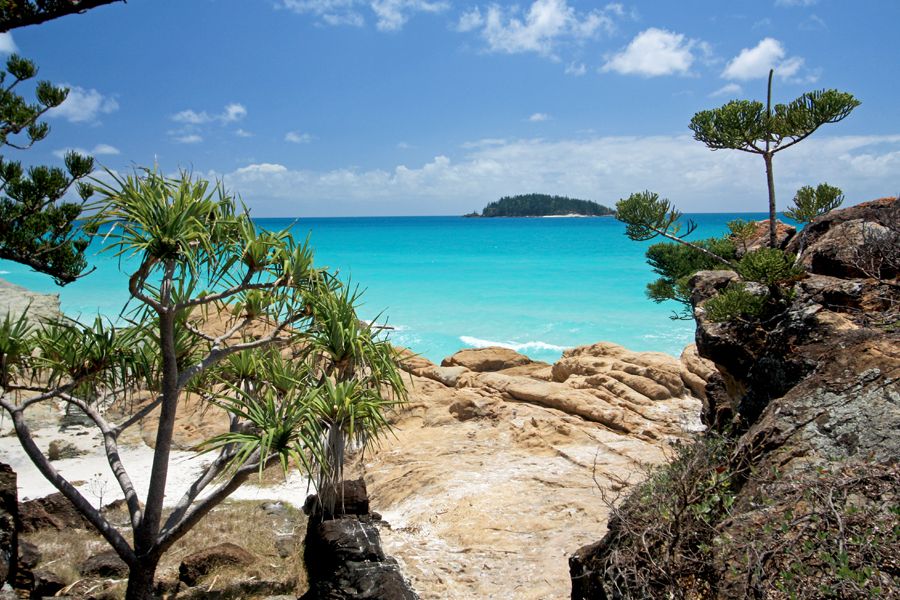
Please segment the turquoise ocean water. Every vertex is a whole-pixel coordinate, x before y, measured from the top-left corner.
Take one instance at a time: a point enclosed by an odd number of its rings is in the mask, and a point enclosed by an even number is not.
[[[651,242],[635,243],[624,237],[624,225],[612,218],[521,218],[469,219],[458,217],[365,217],[355,218],[257,219],[262,228],[279,229],[292,225],[296,237],[310,236],[318,265],[331,267],[365,289],[360,317],[371,318],[382,312],[394,328],[392,340],[436,361],[464,347],[499,345],[510,347],[539,360],[554,361],[565,348],[609,340],[635,350],[663,351],[677,356],[693,338],[693,322],[669,319],[676,306],[652,303],[643,291],[653,275],[642,253]],[[91,264],[98,268],[94,273],[61,289],[49,278],[32,272],[21,265],[0,261],[0,277],[39,292],[59,292],[63,310],[72,317],[91,318],[98,313],[115,318],[127,299],[126,278],[117,262],[96,240],[89,249]],[[719,214],[688,214],[699,226],[692,239],[722,234],[731,218],[762,219],[762,214]]]

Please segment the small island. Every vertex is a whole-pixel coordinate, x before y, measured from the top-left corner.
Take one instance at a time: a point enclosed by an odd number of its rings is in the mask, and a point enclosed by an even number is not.
[[[614,210],[593,201],[576,199],[560,196],[544,194],[525,194],[501,198],[485,206],[481,213],[475,212],[463,216],[468,217],[551,217],[574,216],[610,216],[615,214]]]

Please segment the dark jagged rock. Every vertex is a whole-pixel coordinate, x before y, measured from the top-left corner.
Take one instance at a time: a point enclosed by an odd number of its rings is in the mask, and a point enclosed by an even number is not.
[[[71,528],[88,529],[93,527],[72,505],[62,494],[57,492],[48,496],[20,503],[19,508],[23,533],[32,533],[39,530],[49,528],[60,530]]]
[[[788,242],[787,249],[798,253],[810,276],[795,285],[793,297],[784,311],[763,321],[710,322],[702,305],[735,276],[724,272],[699,272],[691,281],[697,326],[696,339],[699,355],[714,362],[718,373],[708,379],[704,420],[709,427],[724,432],[730,448],[724,470],[732,474],[733,505],[714,522],[711,537],[715,541],[703,564],[695,564],[696,580],[681,580],[682,592],[712,598],[754,597],[775,585],[794,556],[802,556],[801,538],[814,547],[819,537],[800,538],[803,524],[838,514],[838,523],[850,521],[860,513],[880,524],[858,531],[897,530],[898,518],[884,507],[900,495],[897,465],[900,459],[900,291],[894,253],[899,247],[880,246],[884,261],[866,259],[869,241],[861,232],[876,232],[884,239],[900,240],[900,199],[882,199],[820,216]],[[607,535],[597,543],[581,548],[570,559],[573,599],[628,597],[629,589],[610,594],[608,574],[612,558],[641,534],[622,522],[637,513],[639,501],[629,497],[609,523]],[[863,575],[845,592],[856,598],[867,585],[896,592],[900,584],[892,558],[876,553],[846,568],[849,574],[877,568],[877,579],[866,583]],[[832,529],[815,529],[833,540],[844,534],[832,523]],[[777,544],[759,546],[778,535],[784,525],[789,533]],[[753,557],[765,556],[765,562],[747,562]],[[814,513],[819,500],[824,512]]]
[[[17,475],[9,465],[0,463],[0,587],[5,582],[15,581],[18,552],[18,532],[20,528],[17,495]]]
[[[369,502],[364,480],[347,481],[327,492],[327,496],[338,499],[332,510],[328,510],[329,502],[320,502],[316,496],[309,496],[303,509],[310,517],[305,543],[305,559],[309,581],[309,591],[302,596],[302,600],[340,600],[345,599],[414,600],[418,598],[404,578],[396,561],[384,554],[379,533],[375,524],[379,519],[369,512]]]
[[[118,555],[115,551],[110,550],[89,556],[78,568],[83,577],[117,578],[123,578],[127,576],[129,570],[127,565]]]
[[[184,558],[179,567],[179,580],[190,586],[194,586],[204,577],[215,569],[226,566],[244,567],[254,563],[257,559],[246,550],[233,543],[223,543],[191,554]]]

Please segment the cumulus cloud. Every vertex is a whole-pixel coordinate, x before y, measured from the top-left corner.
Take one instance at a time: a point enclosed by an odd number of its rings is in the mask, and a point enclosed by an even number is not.
[[[533,122],[541,122],[549,120],[549,115],[545,113],[534,113],[528,117],[528,121]]]
[[[181,135],[175,135],[172,140],[180,144],[196,144],[202,142],[203,140],[202,136],[195,134],[185,134]]]
[[[311,134],[292,131],[285,133],[284,140],[288,142],[300,144],[304,144],[312,142],[314,138]]]
[[[481,204],[505,195],[546,190],[575,197],[589,198],[608,205],[652,183],[652,189],[669,198],[685,211],[765,211],[767,197],[763,163],[758,158],[738,152],[711,152],[687,135],[640,137],[597,137],[586,139],[550,141],[538,139],[510,140],[477,140],[466,145],[463,156],[456,160],[443,153],[420,165],[400,164],[392,168],[364,170],[345,168],[323,171],[296,169],[273,163],[252,164],[220,176],[254,208],[254,214],[461,214],[470,210],[473,202]],[[785,206],[792,192],[811,181],[827,181],[842,188],[851,203],[895,193],[895,174],[900,168],[900,134],[873,136],[814,137],[778,156],[775,164],[776,186],[779,191],[779,206]]]
[[[201,125],[216,121],[227,124],[243,119],[247,114],[247,109],[241,103],[229,103],[224,108],[222,112],[217,114],[210,114],[205,111],[195,111],[191,109],[182,110],[171,117],[173,121],[189,125]]]
[[[738,80],[749,80],[767,77],[770,69],[775,69],[776,75],[783,79],[794,78],[804,65],[804,59],[799,57],[787,57],[786,51],[781,42],[772,38],[764,38],[755,47],[742,49],[739,54],[728,62],[722,74],[722,78]]]
[[[710,97],[729,96],[736,96],[742,93],[742,87],[735,83],[729,83],[709,94]]]
[[[367,7],[373,14],[377,28],[382,31],[399,31],[414,13],[439,13],[449,8],[449,3],[442,0],[281,0],[279,5],[296,13],[315,16],[320,23],[333,26],[346,25],[360,27],[364,26],[366,21],[363,11]]]
[[[0,33],[0,54],[12,54],[18,51],[17,45],[16,45],[14,40],[12,34],[7,32],[2,32],[4,33]]]
[[[565,74],[574,76],[579,77],[585,75],[587,71],[587,66],[583,63],[579,63],[574,62],[567,65],[565,70]]]
[[[94,146],[93,150],[88,150],[78,147],[71,147],[63,148],[53,151],[53,154],[59,158],[63,159],[68,152],[73,151],[83,155],[90,155],[94,156],[105,155],[117,155],[121,153],[117,148],[111,145],[102,143]]]
[[[240,128],[234,131],[236,136],[244,138],[248,138],[253,136],[253,133],[249,131]]]
[[[67,84],[61,85],[70,89],[65,101],[60,105],[48,111],[46,115],[52,118],[64,118],[73,123],[95,123],[101,114],[108,114],[118,110],[119,105],[116,99],[110,96],[106,96],[95,89],[88,89]]]
[[[615,28],[613,16],[619,16],[619,5],[613,4],[586,12],[580,12],[568,5],[567,0],[535,0],[523,15],[518,7],[507,8],[492,4],[483,9],[476,7],[462,14],[455,29],[462,32],[478,31],[487,45],[489,51],[509,54],[531,52],[552,57],[558,44],[568,41],[581,41],[595,37],[602,32],[610,32]]]
[[[702,50],[701,43],[695,40],[688,39],[682,34],[656,28],[650,28],[638,34],[622,51],[609,58],[602,68],[603,71],[613,71],[623,74],[633,74],[649,77],[678,74],[688,74],[695,59],[693,51],[697,48]]]

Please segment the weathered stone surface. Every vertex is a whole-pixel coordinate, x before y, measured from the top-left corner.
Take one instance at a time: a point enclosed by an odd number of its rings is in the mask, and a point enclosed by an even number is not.
[[[736,241],[736,248],[738,258],[742,257],[746,252],[749,252],[770,246],[769,229],[769,220],[755,221],[756,229],[752,236],[746,241],[746,247],[741,243]],[[781,221],[776,220],[776,247],[784,249],[796,233],[796,228]]]
[[[51,528],[59,530],[69,528],[88,528],[92,527],[62,494],[58,492],[45,497],[20,503],[19,508],[23,533],[31,533],[40,529]]]
[[[30,320],[41,321],[50,321],[59,319],[62,315],[58,294],[43,294],[35,292],[0,279],[0,320],[5,319],[8,314],[13,318],[17,318],[27,311]]]
[[[726,279],[716,272],[701,272],[693,277],[698,355],[715,363],[716,371],[707,380],[704,419],[709,426],[728,432],[734,443],[727,469],[751,474],[735,481],[735,503],[715,529],[716,547],[710,554],[709,564],[695,566],[706,571],[716,582],[710,598],[754,597],[750,582],[772,573],[746,571],[749,545],[776,515],[785,523],[803,513],[796,494],[770,495],[780,482],[803,481],[811,472],[813,485],[834,465],[862,479],[876,465],[894,465],[900,455],[900,333],[895,326],[900,298],[897,274],[881,269],[879,281],[855,267],[855,261],[868,242],[859,231],[887,229],[900,221],[900,199],[882,199],[819,217],[790,242],[789,249],[802,251],[801,260],[813,273],[795,286],[795,294],[784,312],[760,322],[712,323],[706,319],[701,305]],[[579,550],[570,560],[574,598],[603,598],[603,559],[615,551],[621,532],[612,524],[605,538]],[[756,548],[755,556],[790,553],[791,547]],[[843,534],[823,531],[831,539]],[[899,491],[894,480],[893,497]]]
[[[34,581],[32,593],[32,598],[47,598],[55,596],[57,592],[65,588],[67,584],[66,580],[53,571],[42,569],[33,571]]]
[[[303,506],[303,510],[306,515],[321,520],[324,512],[324,518],[333,518],[337,515],[368,515],[370,510],[368,493],[364,479],[346,480],[322,490],[323,503],[319,504],[319,495],[313,493],[307,497]]]
[[[336,506],[334,511],[326,514],[323,521],[321,512],[310,510],[310,521],[306,534],[304,555],[309,583],[309,591],[301,597],[306,600],[336,600],[361,598],[391,600],[414,600],[418,598],[403,577],[395,560],[386,556],[381,546],[381,539],[373,517],[368,511],[368,495],[363,479],[352,482],[344,482],[344,486],[353,496],[352,501],[341,506]],[[315,497],[309,497],[305,505],[313,508],[327,503],[319,503]]]
[[[118,555],[115,551],[109,550],[91,556],[78,567],[82,577],[115,578],[123,578],[127,576],[129,570],[126,564]]]
[[[529,364],[533,361],[526,356],[507,348],[497,347],[488,347],[475,349],[464,349],[443,360],[441,366],[446,367],[460,366],[476,372],[487,372],[504,370]]]
[[[243,567],[251,565],[256,561],[255,557],[243,548],[235,544],[226,542],[188,555],[182,561],[179,567],[179,579],[187,585],[194,586],[215,569],[227,566]]]
[[[393,417],[394,434],[386,438],[380,448],[348,466],[348,470],[364,476],[373,501],[391,527],[379,529],[385,553],[395,557],[414,588],[424,598],[520,598],[530,600],[562,597],[569,586],[565,561],[558,559],[580,544],[599,539],[605,525],[606,509],[594,479],[611,495],[622,488],[613,479],[634,480],[642,464],[664,461],[667,444],[699,426],[700,401],[685,382],[685,377],[708,372],[711,366],[698,358],[693,368],[675,357],[631,352],[613,344],[599,344],[566,352],[563,365],[524,365],[491,372],[464,371],[453,388],[442,384],[433,376],[432,365],[419,356],[407,369],[413,376],[409,404]]]
[[[18,536],[19,522],[17,492],[17,475],[9,465],[0,462],[0,587],[5,582],[15,580],[18,551]]]

